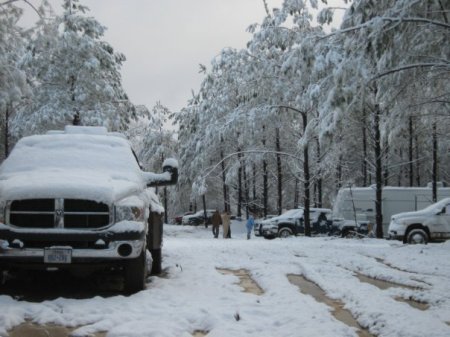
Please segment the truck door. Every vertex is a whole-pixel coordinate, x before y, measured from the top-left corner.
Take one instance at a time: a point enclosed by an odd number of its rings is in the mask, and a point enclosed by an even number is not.
[[[449,239],[450,237],[450,203],[447,203],[444,208],[443,210],[444,212],[440,215],[443,227],[445,234],[444,234],[447,239]]]
[[[434,233],[439,240],[439,238],[446,239],[450,239],[450,203],[447,203],[444,207],[443,205],[442,211],[437,214],[433,216],[431,226],[431,231],[432,237]]]

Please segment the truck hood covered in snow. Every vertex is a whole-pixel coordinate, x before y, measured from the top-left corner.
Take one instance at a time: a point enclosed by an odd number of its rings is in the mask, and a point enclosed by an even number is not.
[[[393,215],[391,219],[395,220],[413,217],[427,216],[436,214],[440,212],[444,206],[450,202],[450,198],[446,198],[441,200],[436,203],[429,206],[421,210],[410,212],[406,212],[400,213]]]
[[[430,215],[430,213],[429,211],[419,210],[421,211],[406,212],[400,213],[393,215],[391,219],[394,220],[403,219],[413,217]]]
[[[134,193],[141,191],[145,188],[145,183],[142,173],[127,141],[120,137],[109,135],[64,134],[49,134],[23,138],[18,142],[10,155],[3,163],[0,168],[0,197],[2,201],[9,200],[37,198],[61,198],[88,199],[100,202],[111,203]]]

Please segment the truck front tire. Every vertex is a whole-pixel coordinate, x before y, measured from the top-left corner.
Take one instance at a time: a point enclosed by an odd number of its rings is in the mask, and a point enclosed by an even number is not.
[[[415,228],[408,231],[408,232],[406,236],[406,243],[411,244],[427,244],[429,240],[429,237],[427,233],[424,229],[419,228]]]
[[[124,268],[124,293],[132,294],[145,289],[147,273],[146,252],[144,248],[139,257],[129,260],[126,264]]]
[[[293,233],[291,229],[287,227],[284,227],[279,230],[278,235],[281,238],[286,238],[292,235]]]

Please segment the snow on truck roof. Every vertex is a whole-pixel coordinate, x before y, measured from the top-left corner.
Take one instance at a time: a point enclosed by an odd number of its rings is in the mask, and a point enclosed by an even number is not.
[[[68,125],[66,126],[65,126],[64,130],[53,130],[47,131],[46,135],[61,134],[76,134],[97,135],[112,136],[119,137],[125,139],[126,139],[125,135],[122,134],[117,132],[108,132],[106,128],[107,127],[99,126],[78,126]]]
[[[44,197],[64,196],[66,198],[88,198],[99,201],[108,202],[116,201],[133,193],[143,190],[145,183],[141,170],[132,152],[129,142],[124,137],[117,134],[108,132],[102,127],[85,127],[67,126],[64,131],[26,137],[22,138],[15,146],[9,157],[0,165],[0,195],[3,200],[24,199],[37,196]]]

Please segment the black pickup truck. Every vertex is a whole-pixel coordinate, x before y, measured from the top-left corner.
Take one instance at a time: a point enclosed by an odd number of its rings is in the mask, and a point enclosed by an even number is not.
[[[161,269],[162,225],[161,215],[164,211],[158,200],[153,187],[175,184],[178,176],[177,160],[169,159],[163,165],[163,173],[143,172],[126,138],[122,134],[108,132],[102,127],[67,126],[64,131],[53,131],[46,134],[22,138],[15,146],[9,157],[0,165],[0,276],[5,271],[40,269],[67,269],[74,273],[81,272],[105,271],[113,269],[121,271],[124,279],[124,290],[131,293],[144,289],[149,267],[157,274]]]

